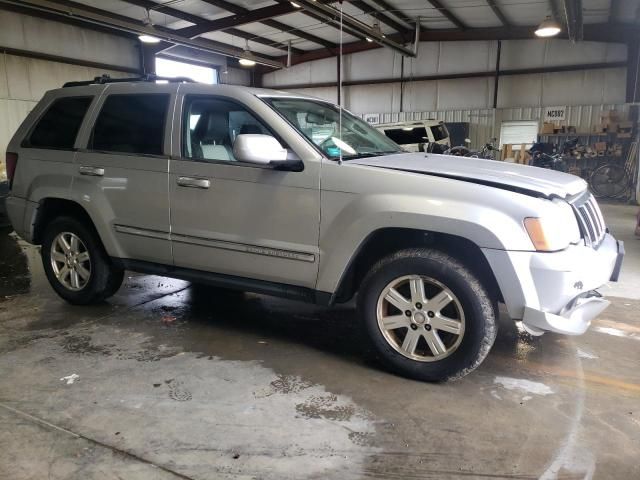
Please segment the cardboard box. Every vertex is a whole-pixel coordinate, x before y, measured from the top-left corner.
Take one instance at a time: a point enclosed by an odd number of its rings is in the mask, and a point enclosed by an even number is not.
[[[605,142],[595,142],[593,146],[594,151],[599,153],[602,152],[606,151],[607,147],[607,143]]]
[[[547,122],[543,122],[542,128],[540,132],[542,134],[553,134],[554,132],[555,127],[556,127],[554,123]]]
[[[602,121],[602,123],[616,123],[621,120],[621,116],[619,112],[615,110],[609,110],[601,115]]]

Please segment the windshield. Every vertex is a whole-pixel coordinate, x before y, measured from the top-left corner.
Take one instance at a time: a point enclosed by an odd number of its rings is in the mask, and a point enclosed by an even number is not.
[[[265,98],[264,100],[283,116],[302,134],[314,144],[330,159],[338,159],[341,155],[344,160],[402,152],[401,148],[394,142],[362,120],[346,111],[342,111],[342,135],[340,134],[339,107],[323,102],[304,99],[288,98]]]

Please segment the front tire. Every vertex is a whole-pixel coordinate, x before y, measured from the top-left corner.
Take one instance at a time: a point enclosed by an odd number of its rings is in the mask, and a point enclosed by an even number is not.
[[[121,285],[124,277],[124,271],[113,266],[96,233],[82,222],[72,217],[59,217],[47,225],[43,237],[41,252],[44,270],[51,285],[58,295],[69,303],[81,305],[98,303],[113,295]]]
[[[493,344],[497,333],[496,315],[497,306],[484,287],[471,271],[458,260],[440,251],[424,249],[410,249],[397,252],[383,259],[372,268],[363,281],[358,296],[358,308],[363,328],[370,347],[379,359],[392,370],[404,376],[425,381],[446,381],[461,378],[477,368],[487,355]]]

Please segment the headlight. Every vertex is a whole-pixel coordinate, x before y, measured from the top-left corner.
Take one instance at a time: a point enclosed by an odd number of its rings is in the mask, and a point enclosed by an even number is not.
[[[536,250],[549,252],[563,250],[580,238],[580,234],[576,219],[571,211],[571,218],[567,218],[563,215],[543,217],[539,218],[533,217],[524,218],[524,226]]]

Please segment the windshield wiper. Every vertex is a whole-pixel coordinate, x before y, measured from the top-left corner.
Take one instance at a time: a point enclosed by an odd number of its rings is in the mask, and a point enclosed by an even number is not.
[[[374,152],[362,153],[347,155],[343,155],[342,158],[344,160],[350,160],[355,159],[375,157],[385,155],[393,154],[402,153],[401,151],[397,151],[388,151]]]

